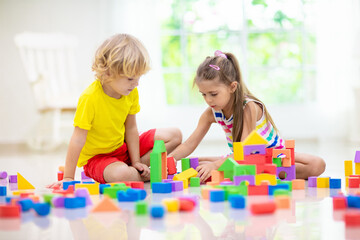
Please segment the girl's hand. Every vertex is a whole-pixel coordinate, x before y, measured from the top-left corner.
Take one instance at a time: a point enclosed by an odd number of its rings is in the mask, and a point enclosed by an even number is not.
[[[63,182],[71,181],[75,181],[74,180],[73,178],[64,178],[63,180],[56,182],[46,186],[48,188],[56,189],[61,188],[62,188],[63,184]]]
[[[149,179],[150,177],[150,170],[148,166],[142,163],[138,162],[137,161],[134,165],[133,163],[133,167],[137,169],[141,174],[140,174],[142,178]]]
[[[218,168],[214,162],[209,162],[211,163],[202,164],[204,165],[199,165],[196,169],[197,172],[198,170],[198,175],[196,176],[200,177],[200,182],[203,183],[211,176],[211,171],[213,170],[217,170]]]

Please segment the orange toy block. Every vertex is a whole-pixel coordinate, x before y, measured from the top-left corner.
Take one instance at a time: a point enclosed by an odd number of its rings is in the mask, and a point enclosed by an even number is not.
[[[166,152],[162,152],[161,155],[161,165],[162,163],[161,167],[162,179],[167,179],[168,171],[167,162],[168,162],[167,158],[167,154]]]
[[[221,182],[224,180],[224,172],[222,171],[212,170],[211,173],[212,182],[220,183]]]
[[[290,158],[284,158],[282,162],[282,166],[285,167],[291,167],[291,163],[292,165],[291,160]]]
[[[64,172],[65,167],[63,166],[59,166],[58,169],[58,171],[63,172]]]
[[[35,189],[35,187],[30,183],[19,173],[17,173],[18,189],[19,190],[31,189]]]
[[[105,195],[104,195],[102,200],[93,208],[91,212],[114,212],[121,211],[121,209],[114,203],[112,199]]]
[[[289,209],[290,207],[290,197],[288,196],[276,196],[275,199],[276,207],[279,209]]]
[[[202,188],[201,190],[201,194],[203,199],[207,199],[208,200],[210,195],[210,191],[214,189],[215,188],[209,187],[205,187],[207,188]]]
[[[285,148],[288,149],[294,149],[295,147],[295,140],[285,140]]]
[[[300,190],[305,189],[305,180],[303,179],[293,179],[292,182],[292,189],[295,190]]]

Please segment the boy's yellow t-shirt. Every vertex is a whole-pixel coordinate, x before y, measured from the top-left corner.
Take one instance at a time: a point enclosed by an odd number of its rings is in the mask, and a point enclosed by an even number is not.
[[[81,167],[86,164],[90,158],[96,155],[110,153],[114,151],[124,144],[125,132],[125,120],[129,114],[133,115],[140,111],[138,91],[136,87],[128,96],[123,96],[119,99],[112,98],[104,93],[102,86],[99,80],[96,80],[82,93],[79,99],[74,120],[74,126],[88,131],[86,142],[80,154],[78,161],[78,167]]]

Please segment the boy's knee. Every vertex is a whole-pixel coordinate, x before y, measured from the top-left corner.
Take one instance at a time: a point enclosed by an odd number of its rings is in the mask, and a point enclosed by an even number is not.
[[[314,167],[313,169],[315,173],[314,174],[315,176],[319,176],[320,175],[325,171],[326,165],[325,160],[320,157],[316,157],[314,160]]]
[[[180,129],[178,128],[172,128],[172,135],[173,135],[171,139],[174,141],[174,144],[178,145],[182,143],[182,133]]]
[[[107,176],[104,176],[106,180],[110,180],[110,182],[124,181],[128,179],[129,179],[130,175],[130,170],[128,166],[117,166],[112,169],[110,170],[112,171],[107,172]]]

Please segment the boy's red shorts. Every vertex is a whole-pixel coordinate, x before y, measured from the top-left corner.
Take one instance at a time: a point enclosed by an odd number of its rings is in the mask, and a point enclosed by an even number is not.
[[[106,154],[100,154],[93,157],[89,159],[87,164],[83,166],[86,176],[90,177],[96,181],[100,183],[105,183],[103,175],[105,168],[110,164],[117,161],[123,162],[128,165],[132,165],[129,157],[128,148],[125,142],[121,147],[114,151],[110,153]],[[147,131],[140,134],[139,138],[140,156],[142,156],[148,152],[153,148],[154,142],[154,137],[156,129],[152,129]]]

